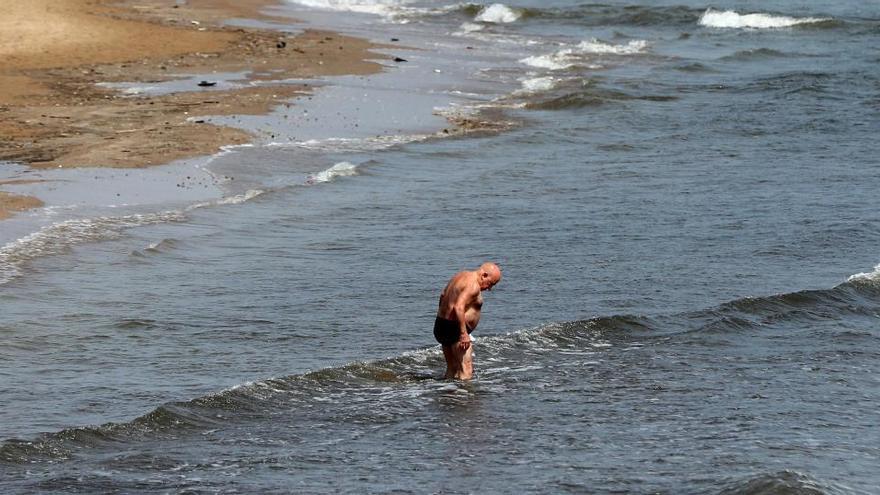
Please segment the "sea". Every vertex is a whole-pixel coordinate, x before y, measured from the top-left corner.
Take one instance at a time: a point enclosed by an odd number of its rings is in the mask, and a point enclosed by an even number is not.
[[[274,22],[229,18],[229,25],[273,28],[288,36],[309,29],[327,30],[327,49],[336,49],[333,31],[374,40],[382,74],[291,81],[314,89],[267,115],[211,118],[256,133],[256,141],[209,156],[142,170],[93,169],[33,171],[12,163],[0,164],[0,178],[44,180],[3,186],[7,191],[38,194],[47,206],[0,223],[0,493],[61,493],[323,493],[842,494],[880,493],[880,156],[880,3],[854,0],[599,0],[511,0],[504,4],[390,0],[300,0],[270,8]],[[431,334],[438,296],[451,275],[489,260],[500,264],[504,280],[486,298],[475,340],[475,378],[470,381],[443,381],[443,353]],[[184,83],[118,85],[132,97],[182,90]],[[219,89],[248,84],[246,74],[211,74]]]

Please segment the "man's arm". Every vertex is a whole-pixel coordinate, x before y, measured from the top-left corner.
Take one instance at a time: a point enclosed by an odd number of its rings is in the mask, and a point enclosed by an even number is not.
[[[466,351],[470,346],[471,340],[467,330],[466,310],[470,302],[480,294],[479,285],[470,283],[465,283],[461,289],[455,302],[454,307],[455,318],[459,325],[460,334],[458,343],[462,351]]]

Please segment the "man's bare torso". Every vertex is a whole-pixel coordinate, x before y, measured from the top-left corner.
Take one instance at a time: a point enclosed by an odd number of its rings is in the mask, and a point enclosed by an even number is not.
[[[465,296],[464,305],[465,322],[469,330],[474,330],[479,322],[483,300],[477,276],[474,272],[462,271],[453,276],[441,294],[439,304],[437,316],[441,318],[453,321],[458,321],[455,309],[455,305],[463,295]]]

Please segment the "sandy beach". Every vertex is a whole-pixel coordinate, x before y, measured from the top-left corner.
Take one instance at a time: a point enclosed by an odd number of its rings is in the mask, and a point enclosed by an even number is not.
[[[260,10],[275,3],[267,0],[193,0],[179,3],[172,0],[152,0],[120,3],[101,0],[35,0],[28,2],[1,1],[4,14],[0,26],[0,160],[18,163],[34,168],[99,167],[130,168],[164,164],[174,160],[211,154],[224,145],[248,143],[254,138],[242,130],[208,124],[197,116],[263,114],[294,96],[310,91],[309,86],[285,83],[288,79],[348,74],[368,74],[380,71],[381,65],[366,60],[385,57],[369,51],[375,44],[330,32],[307,30],[295,35],[269,30],[239,28],[220,25],[225,20],[236,18],[272,20]],[[129,95],[99,83],[157,83],[195,74],[205,74],[206,85],[193,84],[192,89],[163,95]],[[16,212],[42,205],[40,199],[5,193],[0,193],[0,220]],[[245,82],[260,81],[260,85],[224,90],[211,90],[209,73],[247,73]]]

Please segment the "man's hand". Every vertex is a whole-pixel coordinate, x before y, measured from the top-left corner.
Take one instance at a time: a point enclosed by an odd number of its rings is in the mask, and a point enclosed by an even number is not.
[[[465,333],[465,334],[461,336],[457,344],[461,352],[466,352],[471,345],[471,339],[469,335]]]

